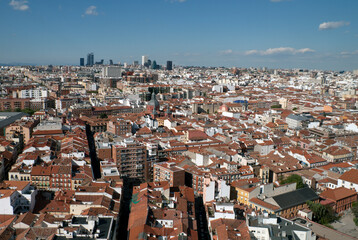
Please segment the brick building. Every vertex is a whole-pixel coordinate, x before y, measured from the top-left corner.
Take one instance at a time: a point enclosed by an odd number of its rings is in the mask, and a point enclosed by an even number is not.
[[[183,186],[185,185],[185,171],[182,167],[175,166],[175,163],[165,162],[161,162],[159,163],[154,163],[154,170],[153,179],[155,182],[162,181],[167,181],[170,183],[170,187],[174,187]]]
[[[4,99],[0,99],[0,111],[11,110],[19,109],[23,109],[30,108],[30,101],[31,99],[10,98],[2,98]]]
[[[112,148],[112,156],[116,164],[121,177],[137,178],[140,179],[147,180],[148,178],[147,154],[146,147],[136,142],[131,139],[125,139],[121,144],[113,145]]]
[[[50,186],[51,168],[50,166],[44,166],[36,165],[38,166],[34,166],[31,171],[31,184],[35,185],[38,189],[47,190],[48,190]]]
[[[58,191],[59,190],[72,190],[72,166],[70,165],[65,165],[67,166],[61,165],[56,165],[51,167],[51,168],[50,189]]]
[[[127,134],[133,133],[132,132],[132,125],[131,121],[122,119],[118,119],[114,120],[110,120],[107,125],[107,131],[119,136],[124,136]]]
[[[40,121],[38,120],[28,119],[26,120],[18,120],[10,125],[6,127],[5,132],[6,138],[10,140],[15,134],[22,134],[24,142],[26,145],[32,136],[33,129],[35,128]]]
[[[320,202],[322,203],[320,204],[327,205],[331,205],[334,210],[338,213],[349,209],[352,207],[352,203],[357,201],[357,193],[353,190],[342,187],[338,187],[340,188],[332,189],[327,189],[323,192],[319,196],[325,200]]]

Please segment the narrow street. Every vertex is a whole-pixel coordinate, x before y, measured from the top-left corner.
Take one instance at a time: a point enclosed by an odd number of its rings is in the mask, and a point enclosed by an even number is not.
[[[206,212],[205,207],[203,203],[203,199],[202,197],[198,197],[196,198],[195,199],[195,204],[196,214],[195,212],[197,223],[198,235],[198,239],[203,240],[210,240],[210,237],[208,228],[208,224],[206,216]]]
[[[90,154],[91,161],[91,165],[93,178],[95,180],[99,178],[101,178],[100,166],[99,159],[98,161],[96,150],[95,143],[92,131],[91,132],[90,127],[87,123],[86,125],[86,132]]]
[[[125,177],[123,179],[123,184],[121,200],[120,210],[118,215],[116,231],[114,236],[116,236],[117,237],[112,239],[124,240],[128,239],[128,225],[130,210],[130,205],[132,197],[133,187],[134,186],[139,184],[139,182],[137,179],[133,179]]]

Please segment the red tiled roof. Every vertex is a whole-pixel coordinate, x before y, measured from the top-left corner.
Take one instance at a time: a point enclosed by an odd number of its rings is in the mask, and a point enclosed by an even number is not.
[[[34,136],[39,135],[50,135],[59,134],[63,134],[63,131],[61,130],[38,130],[33,133]]]
[[[209,137],[208,136],[205,132],[198,130],[189,130],[188,133],[188,139],[191,140],[205,140]]]
[[[281,208],[277,206],[266,202],[261,200],[257,198],[254,198],[250,199],[250,201],[251,202],[258,205],[263,207],[267,209],[276,210],[280,209]]]
[[[353,190],[342,187],[334,189],[327,189],[323,192],[320,195],[321,198],[329,199],[335,201],[341,200],[349,197],[357,195],[357,193]]]
[[[358,170],[356,169],[352,169],[348,171],[343,174],[339,179],[353,183],[358,184]]]

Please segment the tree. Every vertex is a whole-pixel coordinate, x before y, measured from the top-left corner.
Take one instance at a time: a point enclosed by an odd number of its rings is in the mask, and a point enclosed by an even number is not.
[[[296,189],[298,189],[306,187],[304,183],[303,182],[302,177],[296,174],[293,174],[284,179],[282,179],[280,183],[283,184],[292,183],[296,182]]]
[[[319,203],[315,203],[311,201],[308,201],[307,204],[309,208],[313,213],[313,220],[319,223],[324,225],[328,225],[334,221],[338,220],[340,218],[336,216],[334,210],[329,206],[325,206]]]
[[[32,109],[28,108],[24,109],[23,109],[20,111],[28,114],[31,116],[36,112]]]
[[[276,104],[278,105],[272,105],[271,107],[272,109],[277,108],[282,108],[281,104]]]
[[[100,116],[101,119],[108,118],[107,114],[103,113],[101,113]]]
[[[354,202],[352,205],[352,208],[351,209],[354,216],[354,219],[353,219],[356,226],[358,226],[358,202]]]

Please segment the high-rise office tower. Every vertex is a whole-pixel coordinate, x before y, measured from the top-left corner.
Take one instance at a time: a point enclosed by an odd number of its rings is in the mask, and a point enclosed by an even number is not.
[[[166,69],[168,70],[172,70],[172,61],[167,61]]]
[[[87,66],[93,66],[94,64],[94,54],[93,53],[89,53],[88,55],[87,53]]]
[[[147,62],[148,60],[148,56],[142,56],[142,63],[143,67]]]
[[[154,59],[151,66],[152,69],[157,69],[158,68],[157,65],[156,61]]]
[[[80,66],[84,66],[85,61],[84,58],[80,58]]]

